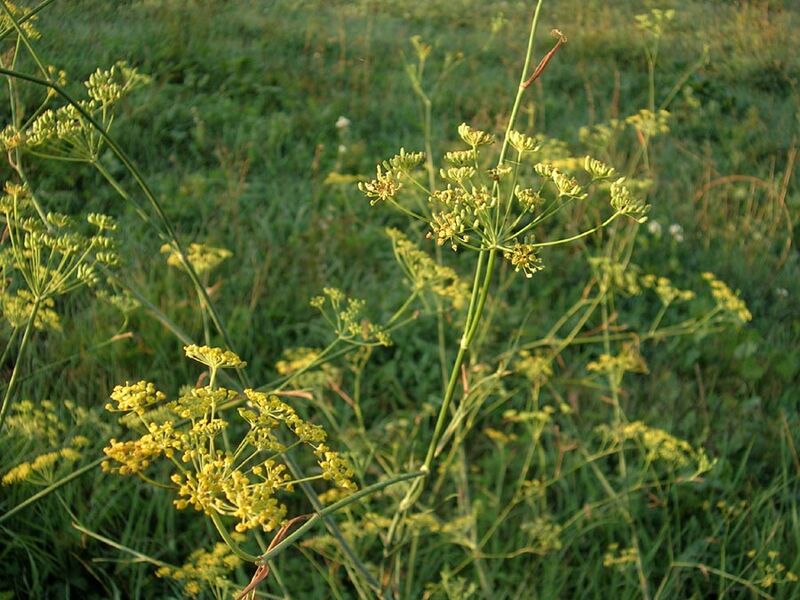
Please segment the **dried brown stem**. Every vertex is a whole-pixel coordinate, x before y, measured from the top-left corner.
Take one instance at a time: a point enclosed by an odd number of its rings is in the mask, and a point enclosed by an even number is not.
[[[551,34],[558,38],[553,48],[542,58],[530,78],[529,78],[520,86],[524,89],[527,89],[535,81],[539,78],[549,62],[562,45],[568,41],[566,36],[560,31],[556,29],[552,29]]]

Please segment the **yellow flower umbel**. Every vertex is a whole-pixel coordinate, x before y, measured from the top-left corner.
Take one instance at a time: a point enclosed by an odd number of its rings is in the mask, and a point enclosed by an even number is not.
[[[191,243],[186,253],[187,259],[198,275],[202,277],[208,274],[223,262],[234,255],[229,250],[198,243]],[[173,244],[164,244],[161,248],[161,254],[167,254],[167,264],[174,267],[186,270],[183,260],[179,251],[175,248]]]
[[[281,496],[292,492],[297,482],[284,460],[284,454],[291,448],[307,447],[319,468],[318,474],[305,477],[304,481],[327,480],[336,488],[348,491],[356,490],[352,471],[344,459],[326,445],[327,434],[322,427],[305,420],[289,405],[276,396],[246,388],[243,393],[216,386],[214,376],[219,369],[242,368],[246,364],[235,353],[218,348],[190,345],[185,348],[187,356],[205,365],[211,370],[212,375],[209,386],[188,389],[172,402],[151,383],[143,381],[116,387],[107,406],[108,410],[129,413],[124,422],[131,424],[134,438],[126,441],[111,440],[104,450],[108,458],[102,465],[106,471],[143,476],[150,466],[159,461],[171,464],[169,483],[178,496],[174,503],[179,510],[190,507],[209,516],[227,543],[237,552],[238,548],[229,534],[222,519],[234,519],[236,532],[242,532],[256,528],[269,532],[285,523],[288,509]],[[236,410],[239,418],[232,422],[230,410],[233,403],[245,404]]]
[[[717,303],[717,311],[739,323],[744,323],[752,320],[752,315],[748,309],[744,301],[739,297],[739,293],[733,291],[722,281],[716,278],[715,274],[706,272],[701,275],[710,284],[712,295]]]
[[[184,592],[188,597],[197,598],[206,588],[214,591],[216,597],[230,597],[235,588],[227,578],[234,569],[242,563],[241,559],[232,553],[229,547],[222,543],[217,543],[211,551],[200,548],[190,554],[186,563],[177,569],[169,566],[160,567],[156,573],[158,577],[169,578],[181,584]]]

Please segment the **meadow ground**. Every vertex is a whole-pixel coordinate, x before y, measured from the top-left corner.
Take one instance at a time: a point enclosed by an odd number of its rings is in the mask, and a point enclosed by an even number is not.
[[[258,597],[372,597],[376,586],[397,598],[798,598],[800,565],[800,256],[794,243],[800,206],[797,153],[800,136],[800,5],[790,0],[544,1],[534,60],[552,47],[551,28],[569,37],[521,100],[515,129],[539,137],[541,156],[568,169],[587,153],[614,166],[651,205],[647,223],[625,221],[562,248],[541,248],[544,269],[527,278],[501,260],[459,380],[449,426],[424,493],[408,512],[398,508],[410,483],[389,487],[336,513],[332,519],[358,558],[348,557],[332,532],[318,526],[275,559]],[[97,464],[110,440],[129,435],[104,406],[116,384],[147,378],[174,397],[183,386],[208,383],[182,352],[188,340],[232,347],[247,363],[247,378],[268,390],[280,387],[301,416],[328,429],[330,446],[351,461],[359,488],[420,466],[461,336],[466,307],[441,294],[419,292],[399,313],[410,292],[385,228],[396,227],[470,284],[475,257],[466,250],[436,249],[422,228],[380,202],[373,207],[356,185],[375,176],[375,165],[404,148],[438,156],[464,147],[456,130],[462,121],[503,138],[524,61],[533,2],[458,0],[441,1],[56,0],[37,14],[36,56],[67,72],[66,91],[84,98],[83,79],[122,58],[152,79],[118,104],[111,135],[137,166],[181,241],[230,250],[232,256],[199,274],[228,334],[224,340],[185,272],[166,263],[164,230],[123,162],[105,145],[93,163],[45,159],[37,149],[10,152],[3,178],[18,181],[17,159],[45,209],[75,215],[106,213],[118,219],[118,290],[137,294],[138,301],[106,302],[82,290],[56,300],[60,330],[35,330],[18,361],[21,325],[2,324],[4,394],[16,369],[14,390],[0,437],[0,476],[55,450],[61,455],[0,488],[0,598],[179,598],[201,589],[201,597],[229,597],[249,582],[253,565],[209,558],[203,567],[175,572],[195,550],[212,550],[221,540],[213,524],[195,510],[174,510],[174,492],[138,478],[103,472]],[[339,343],[327,364],[306,370],[309,351],[331,343],[330,327],[309,302],[328,285],[365,301],[370,321],[390,325],[392,345]],[[572,236],[601,221],[596,205],[583,202],[536,231],[537,240]],[[4,124],[33,113],[43,93],[34,83],[18,81],[1,92]],[[752,320],[731,317],[700,275],[711,271],[747,304]],[[21,41],[13,64],[15,30],[7,26],[2,67],[36,75],[37,65]],[[299,491],[284,498],[291,516],[312,511]],[[4,295],[22,285],[4,260]],[[263,550],[272,534],[260,533],[240,543]],[[680,289],[697,293],[691,301],[663,300]],[[168,484],[168,470],[156,465],[147,477]]]

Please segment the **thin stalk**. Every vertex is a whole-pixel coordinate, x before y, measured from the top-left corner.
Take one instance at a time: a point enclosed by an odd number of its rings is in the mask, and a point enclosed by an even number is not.
[[[429,473],[425,470],[419,470],[394,477],[390,479],[373,484],[323,509],[317,511],[309,520],[269,551],[258,557],[257,562],[263,564],[277,556],[315,525],[317,521],[332,514],[354,502],[397,483],[408,480],[424,477]]]
[[[169,564],[153,558],[115,541],[90,530],[77,522],[74,521],[71,526],[78,531],[107,545],[122,551],[126,552],[142,562],[146,562],[159,567],[165,567],[176,568]]]
[[[4,0],[0,1],[0,5],[7,18],[11,21],[14,28],[23,44],[27,49],[43,76],[47,77],[48,74],[37,53],[32,46],[27,36],[22,29],[19,22],[13,15]]]
[[[32,9],[22,17],[15,22],[19,25],[21,25],[33,18],[36,14],[45,8],[56,0],[45,0],[39,4],[39,5]],[[0,41],[4,40],[8,36],[12,33],[13,29],[10,29],[0,34]]]
[[[509,134],[513,128],[519,109],[523,94],[526,88],[524,84],[527,79],[535,42],[535,35],[538,25],[540,11],[544,0],[538,0],[532,19],[526,55],[520,79],[518,91],[510,115],[497,165],[502,165],[508,145],[508,138]]]
[[[41,303],[41,299],[37,297],[31,310],[30,315],[25,327],[13,370],[4,394],[2,405],[0,408],[0,432],[1,430],[8,410],[10,406],[11,397],[14,386],[19,373],[23,355],[28,343],[35,319]]]
[[[0,523],[1,523],[14,515],[18,512],[35,503],[62,487],[73,480],[94,469],[106,458],[104,456],[80,468],[50,485],[22,502],[0,516]]]

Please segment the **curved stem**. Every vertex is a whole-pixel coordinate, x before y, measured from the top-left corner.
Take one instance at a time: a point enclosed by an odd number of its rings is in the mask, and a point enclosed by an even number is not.
[[[251,562],[252,563],[258,561],[259,557],[251,554],[243,550],[231,536],[222,522],[220,516],[214,512],[210,517],[215,527],[225,543],[236,556],[247,562]]]

